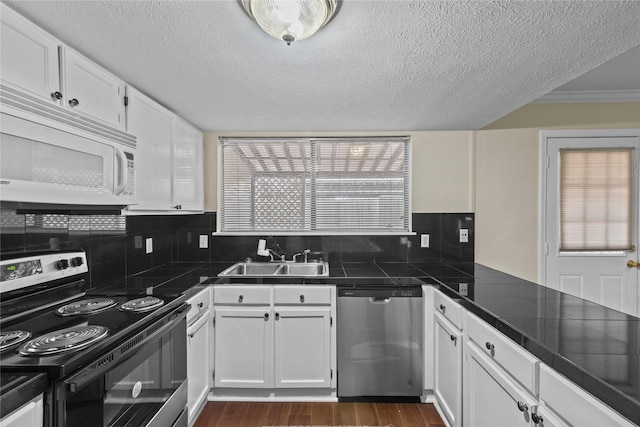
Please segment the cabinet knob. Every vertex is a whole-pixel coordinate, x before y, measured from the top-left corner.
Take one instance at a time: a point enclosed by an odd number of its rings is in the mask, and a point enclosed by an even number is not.
[[[264,315],[264,319],[267,320],[269,319],[269,313],[265,313]]]
[[[71,107],[75,107],[79,105],[79,103],[78,99],[74,98],[70,100],[69,99],[69,104]]]
[[[180,210],[182,209],[182,205],[178,204],[179,205],[175,205],[174,208],[175,209]]]
[[[280,315],[277,311],[275,314],[275,320],[279,320],[280,319]]]
[[[305,298],[304,295],[300,295],[300,302],[303,303],[305,302]]]
[[[51,93],[51,98],[54,100],[59,100],[63,98],[63,96],[61,92],[60,91],[56,91]]]
[[[455,341],[455,337],[453,334],[451,335],[450,336],[451,341]]]
[[[242,303],[243,301],[243,297],[244,299],[243,295],[239,295],[238,300],[239,303]]]
[[[488,342],[487,341],[485,345],[488,351],[489,349],[490,351],[494,350],[494,345],[492,343]]]
[[[535,424],[539,424],[544,422],[543,417],[538,415],[537,413],[533,413],[531,416],[532,419]]]
[[[203,304],[204,306],[203,302],[199,302],[201,303],[198,303],[198,307],[201,308],[203,308]]]
[[[524,412],[528,410],[528,406],[527,404],[520,401],[518,401],[517,404],[518,409],[522,412]]]
[[[442,304],[439,305],[440,310],[444,313],[446,308],[446,306]]]

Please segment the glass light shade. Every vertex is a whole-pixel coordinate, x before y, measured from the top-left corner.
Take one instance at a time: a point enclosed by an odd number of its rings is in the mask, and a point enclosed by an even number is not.
[[[283,40],[289,44],[294,41],[308,38],[325,25],[332,17],[336,10],[337,0],[242,0],[242,4],[248,13],[266,33],[277,39]]]

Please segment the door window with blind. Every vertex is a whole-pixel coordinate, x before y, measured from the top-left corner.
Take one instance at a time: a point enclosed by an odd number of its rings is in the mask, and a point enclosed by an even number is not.
[[[406,233],[410,231],[410,158],[409,139],[405,137],[386,137],[382,138],[251,139],[243,138],[221,138],[221,191],[220,232],[284,232],[341,233],[367,232],[372,233]]]
[[[559,150],[560,160],[560,251],[619,251],[628,250],[632,248],[633,188],[632,178],[633,158],[633,148],[613,148],[609,149],[563,149]]]

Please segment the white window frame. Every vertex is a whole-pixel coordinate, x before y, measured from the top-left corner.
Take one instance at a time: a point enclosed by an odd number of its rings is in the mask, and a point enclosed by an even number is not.
[[[248,138],[246,139],[257,140],[261,139],[268,140],[284,140],[289,139],[294,140],[325,141],[335,140],[346,141],[356,141],[360,140],[364,141],[381,140],[403,140],[406,142],[405,149],[405,167],[409,169],[405,173],[406,178],[405,189],[406,187],[407,221],[407,231],[401,230],[386,231],[382,229],[378,230],[345,230],[341,231],[323,230],[284,231],[276,230],[230,231],[217,231],[212,234],[216,235],[245,236],[291,236],[299,235],[303,236],[318,235],[326,236],[337,235],[384,235],[388,236],[397,235],[401,236],[416,235],[412,230],[412,178],[410,169],[412,165],[411,138],[408,136],[394,135],[392,136],[358,137],[293,137],[271,138],[267,137],[261,138]],[[216,220],[217,225],[216,230],[222,230],[222,207],[223,199],[222,195],[223,187],[223,151],[221,141],[225,139],[239,140],[243,137],[220,136],[217,150],[217,179],[218,203],[217,210],[218,214]]]

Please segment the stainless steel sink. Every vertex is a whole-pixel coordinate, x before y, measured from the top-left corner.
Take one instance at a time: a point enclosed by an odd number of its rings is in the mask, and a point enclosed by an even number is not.
[[[271,277],[276,276],[299,277],[320,277],[329,275],[329,267],[327,262],[319,263],[298,263],[286,262],[272,262],[268,263],[248,262],[239,262],[219,273],[217,277],[224,277],[228,276],[239,277]]]

